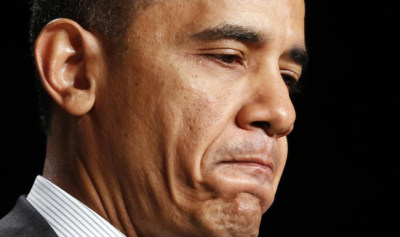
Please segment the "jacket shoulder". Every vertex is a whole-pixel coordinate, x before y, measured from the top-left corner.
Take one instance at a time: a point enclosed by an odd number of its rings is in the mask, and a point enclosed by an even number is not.
[[[25,196],[21,196],[12,210],[4,217],[0,221],[0,237],[6,237],[10,236],[15,237],[57,237],[56,233],[46,221],[32,205],[27,201]]]

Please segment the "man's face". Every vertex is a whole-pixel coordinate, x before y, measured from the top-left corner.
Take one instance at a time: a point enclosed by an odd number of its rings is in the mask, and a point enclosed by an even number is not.
[[[300,77],[302,53],[304,49],[304,0],[253,0],[249,1],[227,0],[193,0],[189,1],[169,0],[152,4],[137,13],[127,35],[128,48],[118,63],[110,63],[107,70],[108,81],[100,85],[93,113],[96,114],[97,134],[104,142],[101,153],[109,160],[106,167],[111,179],[117,179],[121,191],[116,191],[115,196],[121,196],[129,212],[129,217],[139,233],[160,236],[256,236],[262,215],[272,204],[287,157],[287,136],[292,129],[295,118],[295,112],[289,96],[289,86]]]

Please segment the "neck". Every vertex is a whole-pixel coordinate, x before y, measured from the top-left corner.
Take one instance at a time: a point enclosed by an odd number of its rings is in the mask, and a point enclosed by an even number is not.
[[[65,118],[55,119],[52,120],[64,124],[60,127],[57,123],[52,124],[48,138],[46,158],[43,174],[43,176],[80,201],[97,213],[127,236],[132,237],[138,236],[128,213],[122,194],[122,190],[117,179],[114,175],[112,165],[105,162],[108,159],[103,154],[97,145],[97,139],[94,135],[93,129],[88,128],[82,129],[76,129],[83,124],[90,124],[85,122],[86,118],[79,118],[79,122],[74,118],[70,118],[68,123]],[[86,131],[83,135],[76,131]]]

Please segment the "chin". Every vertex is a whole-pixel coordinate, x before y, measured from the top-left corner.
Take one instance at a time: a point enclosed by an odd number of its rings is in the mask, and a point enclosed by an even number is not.
[[[263,211],[261,207],[259,199],[253,195],[248,193],[240,193],[229,199],[221,198],[212,199],[207,201],[197,209],[194,218],[201,229],[206,230],[201,236],[230,237],[237,237],[244,236],[242,237],[258,236]]]

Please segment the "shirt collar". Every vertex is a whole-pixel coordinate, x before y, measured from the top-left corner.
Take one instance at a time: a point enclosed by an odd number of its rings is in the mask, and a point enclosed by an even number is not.
[[[122,233],[103,218],[81,202],[48,180],[41,176],[37,176],[37,177],[27,199],[32,205],[46,220],[59,236],[63,236],[106,237],[125,237]]]

